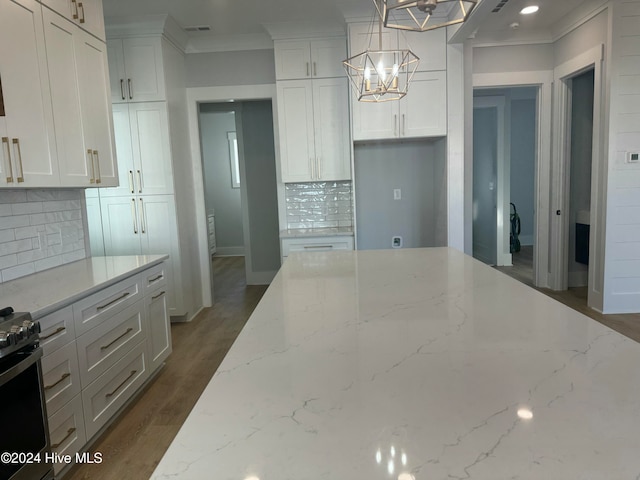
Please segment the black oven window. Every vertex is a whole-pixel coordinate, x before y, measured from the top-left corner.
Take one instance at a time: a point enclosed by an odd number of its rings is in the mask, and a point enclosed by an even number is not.
[[[0,452],[30,452],[35,454],[41,451],[46,445],[46,438],[40,393],[40,382],[38,372],[38,364],[33,364],[17,376],[0,386],[0,411],[4,412],[3,421],[3,433],[0,437]],[[19,464],[6,464],[0,463],[0,479],[8,479],[23,466]],[[3,371],[11,367],[5,364],[10,359],[6,359],[0,366]],[[12,355],[11,360],[16,357]]]

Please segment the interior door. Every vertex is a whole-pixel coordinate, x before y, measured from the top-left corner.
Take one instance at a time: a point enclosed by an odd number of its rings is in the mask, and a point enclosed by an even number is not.
[[[493,266],[497,263],[497,158],[497,128],[498,114],[496,106],[484,105],[476,97],[474,101],[473,124],[473,257]]]

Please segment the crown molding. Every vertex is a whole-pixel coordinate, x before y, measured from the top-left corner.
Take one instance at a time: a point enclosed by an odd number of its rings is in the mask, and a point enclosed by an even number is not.
[[[185,52],[188,54],[211,53],[233,51],[260,50],[273,50],[273,39],[266,33],[253,34],[221,35],[201,33],[190,36]]]
[[[172,17],[166,14],[160,14],[156,15],[131,16],[121,17],[105,17],[105,29],[107,38],[127,37],[138,36],[164,36],[177,47],[184,52],[188,43],[189,37]]]
[[[262,24],[273,40],[280,40],[300,38],[310,38],[325,37],[346,36],[346,26],[344,23],[332,22],[284,22],[282,23],[276,23]]]

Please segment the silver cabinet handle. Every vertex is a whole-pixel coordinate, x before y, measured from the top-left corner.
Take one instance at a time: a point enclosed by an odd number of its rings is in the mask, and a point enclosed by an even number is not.
[[[304,249],[333,249],[333,245],[307,245],[309,246],[304,246]]]
[[[138,182],[138,193],[142,193],[142,181],[141,170],[137,170]]]
[[[310,76],[309,65],[310,67],[309,62],[306,62],[306,75],[307,77]]]
[[[20,175],[16,179],[18,183],[23,183],[24,181],[24,173],[22,160],[21,156],[21,152],[19,140],[18,138],[14,138],[12,141],[14,150],[14,153],[16,153],[16,157],[18,160],[18,162],[20,170]]]
[[[156,281],[163,278],[165,276],[162,274],[160,274],[155,277],[150,279],[148,279],[148,284],[151,284]]]
[[[124,91],[124,79],[120,79],[121,96],[122,100],[124,100],[126,99]]]
[[[82,16],[81,16],[79,21],[81,24],[85,23],[85,19],[84,6],[82,2],[79,2],[78,5],[78,9],[82,11]]]
[[[56,335],[61,332],[66,330],[66,327],[58,327],[55,331],[50,334],[44,336],[40,335],[39,338],[40,340],[44,340],[52,337]]]
[[[145,231],[145,213],[143,203],[143,199],[141,198],[139,199],[140,205],[140,215],[141,231],[144,235]]]
[[[116,303],[125,298],[131,293],[129,292],[124,292],[124,293],[115,299],[107,303],[100,306],[96,307],[96,310],[100,311],[106,308],[111,305]]]
[[[93,150],[89,149],[87,151],[87,161],[90,166],[91,171],[90,184],[94,184],[96,183],[95,174],[95,166],[93,156]]]
[[[152,300],[155,300],[159,298],[165,294],[166,292],[164,291],[159,292],[157,295],[151,297]]]
[[[60,441],[56,443],[51,445],[52,450],[53,449],[58,448],[64,442],[76,431],[76,427],[72,427],[68,429],[67,433]]]
[[[133,329],[133,327],[129,327],[126,331],[117,337],[106,345],[100,347],[101,350],[106,350],[119,340],[129,334]]]
[[[79,18],[78,13],[78,8],[76,0],[71,0],[71,2],[74,7],[74,12],[76,12],[72,14],[72,18],[76,20]]]
[[[313,63],[313,76],[317,76],[317,68],[315,60]]]
[[[8,160],[8,171],[9,175],[6,178],[6,182],[9,183],[13,183],[13,170],[11,158],[11,152],[9,144],[9,138],[7,137],[2,137],[3,150],[4,150],[6,145],[6,156]]]
[[[129,99],[133,99],[132,82],[130,78],[128,79],[127,79],[129,95]]]
[[[317,176],[318,180],[321,180],[322,178],[322,167],[321,158],[319,157],[316,158],[317,170]]]
[[[127,378],[116,387],[113,391],[106,394],[105,395],[106,398],[109,398],[115,394],[120,388],[124,386],[126,382],[130,380],[137,372],[137,370],[132,370]]]
[[[134,188],[133,170],[129,170],[129,184],[132,195],[133,194],[135,193]]]
[[[93,150],[94,159],[95,161],[97,174],[96,179],[96,184],[102,183],[101,178],[100,166],[99,159],[99,154],[98,150]]]
[[[406,136],[406,127],[405,114],[402,114],[402,136]]]
[[[53,388],[67,378],[71,376],[71,374],[67,372],[67,373],[62,374],[60,379],[59,379],[52,384],[44,386],[44,390],[49,390]]]
[[[394,114],[394,136],[398,136],[398,123],[397,114]]]
[[[135,208],[135,199],[132,199],[131,209],[132,215],[133,220],[134,234],[138,234],[137,221],[136,213]]]

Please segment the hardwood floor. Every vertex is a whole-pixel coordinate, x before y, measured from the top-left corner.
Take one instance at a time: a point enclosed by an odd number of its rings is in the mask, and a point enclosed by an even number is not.
[[[123,414],[93,445],[90,451],[103,453],[102,464],[74,466],[65,477],[65,480],[96,479],[105,480],[148,479],[249,317],[268,286],[246,286],[244,278],[244,257],[213,257],[215,305],[200,313],[192,322],[172,324],[173,352],[158,375]]]
[[[564,291],[556,291],[548,289],[533,287],[533,246],[523,246],[520,252],[512,254],[513,267],[495,267],[496,269],[529,286],[570,307],[636,341],[640,342],[640,314],[602,314],[592,309],[587,306],[587,287],[570,288]]]

